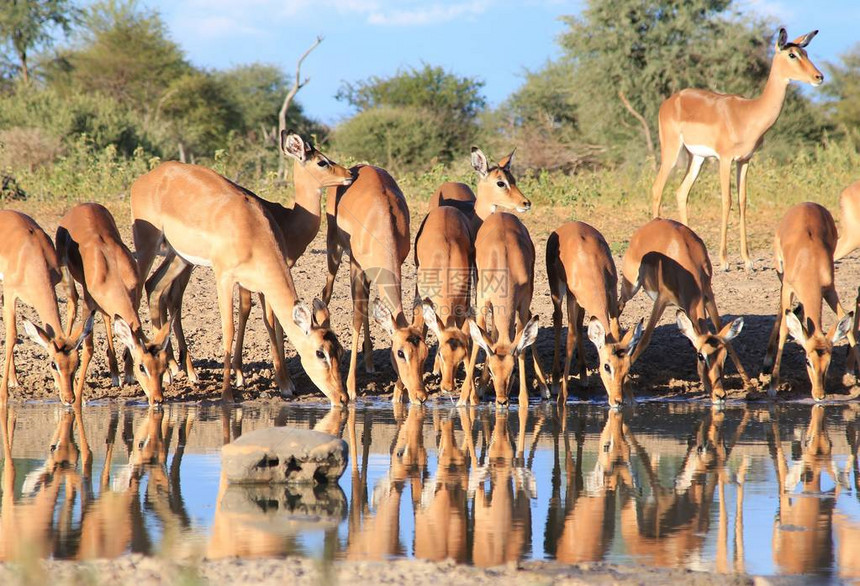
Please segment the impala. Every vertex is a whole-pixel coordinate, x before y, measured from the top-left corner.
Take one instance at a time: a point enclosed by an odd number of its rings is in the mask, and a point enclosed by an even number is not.
[[[441,372],[440,388],[444,392],[453,392],[455,374],[461,363],[465,362],[471,350],[471,340],[466,323],[470,312],[470,286],[474,261],[474,251],[466,217],[455,208],[446,206],[433,209],[429,212],[422,223],[415,240],[416,289],[419,298],[423,300],[424,322],[437,338],[438,343],[434,371]]]
[[[727,248],[727,231],[731,202],[731,170],[733,161],[737,163],[737,183],[740,217],[741,253],[747,271],[752,267],[747,244],[746,213],[746,177],[750,159],[763,142],[763,137],[779,117],[785,98],[788,84],[793,80],[817,86],[823,82],[823,75],[808,58],[805,48],[819,31],[813,31],[788,43],[785,29],[780,28],[768,80],[762,93],[758,98],[750,99],[737,95],[717,93],[701,89],[685,89],[666,99],[659,108],[659,132],[661,147],[661,162],[652,190],[654,218],[660,216],[662,192],[669,175],[676,164],[682,148],[690,154],[690,162],[686,175],[677,192],[677,200],[681,222],[687,224],[687,197],[705,158],[715,157],[719,160],[722,205],[721,239],[719,252],[721,267],[728,271]]]
[[[442,184],[430,199],[428,209],[432,211],[438,207],[454,207],[465,215],[470,227],[471,238],[473,242],[482,223],[494,211],[525,212],[531,208],[531,203],[520,191],[510,170],[514,154],[513,151],[501,160],[491,173],[484,175],[479,171],[479,178],[476,195],[467,184],[448,182]],[[472,167],[488,167],[486,155],[477,147],[472,147]]]
[[[4,369],[0,386],[0,405],[5,404],[8,398],[8,386],[17,386],[13,351],[17,341],[16,306],[19,300],[35,309],[44,326],[40,327],[27,320],[24,321],[25,330],[30,339],[47,352],[54,382],[63,403],[70,404],[74,403],[73,380],[79,361],[78,350],[92,329],[93,321],[91,316],[72,333],[66,334],[62,330],[55,287],[63,277],[54,246],[49,237],[29,216],[14,211],[2,210],[0,215],[0,280],[3,284],[3,320],[6,332]]]
[[[482,387],[488,376],[493,380],[497,405],[506,407],[515,361],[519,371],[519,397],[521,409],[528,405],[524,351],[536,341],[538,330],[538,316],[532,316],[530,309],[534,286],[535,249],[528,230],[515,215],[498,211],[486,218],[478,232],[475,244],[476,269],[478,274],[477,291],[477,321],[469,321],[473,347],[459,404],[478,403],[473,377],[478,350],[483,349],[487,357],[482,377]],[[491,167],[481,151],[476,149],[472,153],[473,166],[484,181],[493,175],[512,190],[516,186],[509,170],[510,156],[500,162],[499,166]],[[532,348],[532,357],[541,390],[545,398],[549,398],[549,390],[536,354]],[[487,317],[492,314],[493,328],[487,329]]]
[[[805,202],[789,209],[778,226],[774,242],[776,267],[781,284],[780,303],[764,361],[763,372],[771,371],[771,383],[767,393],[775,398],[778,384],[782,352],[788,333],[802,346],[806,355],[806,365],[811,384],[812,397],[817,401],[825,398],[825,381],[832,355],[833,345],[847,336],[851,345],[851,355],[855,350],[855,342],[852,330],[853,312],[846,314],[840,302],[835,288],[833,261],[837,240],[837,230],[831,214],[819,204]],[[825,333],[821,323],[822,301],[826,302],[837,315],[838,322]],[[795,296],[799,302],[803,317],[803,322],[790,309]]]
[[[157,333],[151,343],[144,335],[138,313],[140,284],[137,272],[137,265],[130,251],[122,241],[113,217],[104,206],[92,202],[74,206],[61,220],[56,236],[56,244],[60,265],[68,270],[73,279],[68,280],[68,322],[73,324],[79,299],[74,281],[81,285],[87,314],[101,313],[105,322],[107,343],[107,354],[112,383],[118,387],[120,380],[112,332],[116,334],[125,347],[125,383],[130,383],[137,378],[151,404],[160,404],[163,400],[162,382],[167,366],[166,348],[169,338],[170,324],[166,323]],[[88,369],[93,353],[93,338],[91,330],[85,339],[78,383],[75,392],[76,403],[81,404]]]
[[[374,318],[386,331],[392,340],[391,358],[397,378],[394,396],[395,403],[403,400],[404,386],[411,402],[424,402],[427,398],[422,377],[427,350],[424,340],[423,309],[419,306],[414,309],[412,323],[408,322],[403,311],[401,295],[401,265],[408,255],[410,246],[409,213],[405,198],[396,182],[385,170],[367,165],[360,165],[350,170],[355,179],[349,187],[340,187],[334,197],[330,195],[327,201],[327,231],[328,275],[322,295],[325,304],[330,301],[336,276],[344,251],[350,255],[350,276],[353,305],[353,330],[347,387],[351,400],[357,397],[356,374],[359,336],[364,328],[364,357],[366,372],[373,373],[372,342],[370,335],[368,305],[371,280],[377,284],[379,297],[374,307]]]
[[[156,272],[149,288],[157,301],[168,292],[174,280],[192,265],[210,266],[214,269],[223,336],[223,367],[222,400],[232,402],[231,373],[231,350],[234,333],[233,310],[233,289],[238,284],[250,291],[262,293],[300,355],[303,367],[316,386],[335,404],[344,404],[347,399],[343,391],[339,368],[342,349],[335,336],[328,327],[316,321],[310,307],[298,299],[290,271],[284,262],[285,236],[274,226],[274,219],[257,197],[211,170],[197,166],[167,161],[136,180],[131,189],[133,232],[141,282],[148,272],[161,247],[167,248],[166,270]],[[162,315],[157,307],[150,315]]]
[[[634,364],[648,346],[654,328],[667,307],[672,304],[679,308],[676,317],[677,324],[683,335],[690,340],[696,353],[698,373],[706,392],[710,392],[713,402],[721,402],[725,397],[722,380],[726,354],[730,354],[745,385],[749,386],[749,378],[730,343],[742,330],[745,321],[740,316],[723,327],[711,285],[712,267],[704,242],[688,227],[672,220],[654,219],[636,231],[622,260],[622,279],[619,312],[623,311],[624,306],[642,287],[654,301],[653,311],[631,359]],[[709,318],[717,332],[712,334],[707,325]]]
[[[552,372],[553,387],[559,387],[559,353],[562,325],[562,298],[567,300],[567,336],[564,369],[557,400],[564,403],[568,396],[568,382],[574,347],[577,349],[577,367],[581,386],[586,384],[585,352],[580,331],[586,311],[591,316],[588,327],[588,336],[597,348],[599,357],[599,373],[608,394],[610,405],[622,404],[633,354],[642,337],[642,320],[625,334],[621,334],[617,296],[617,273],[608,244],[599,231],[584,222],[568,222],[549,236],[546,247],[546,266],[553,306],[554,348]]]
[[[860,247],[860,181],[856,181],[847,187],[841,192],[839,200],[840,206],[841,233],[838,239],[834,254],[834,261],[839,260]]]

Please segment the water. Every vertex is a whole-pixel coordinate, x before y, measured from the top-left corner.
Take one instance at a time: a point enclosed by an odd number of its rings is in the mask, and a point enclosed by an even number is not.
[[[596,405],[533,405],[530,410],[454,409],[442,402],[435,406],[407,407],[373,404],[345,411],[303,406],[221,408],[173,404],[159,411],[136,406],[88,405],[80,416],[57,405],[22,405],[0,413],[5,454],[0,509],[0,559],[44,557],[75,559],[116,556],[131,552],[175,558],[268,557],[295,554],[325,559],[448,558],[485,567],[516,560],[604,561],[767,575],[803,573],[829,578],[860,577],[860,405],[731,405],[719,411],[701,403],[645,403],[621,412]],[[351,462],[337,487],[297,489],[270,486],[251,488],[229,486],[220,479],[220,446],[245,432],[274,424],[322,429],[342,436],[350,444]]]

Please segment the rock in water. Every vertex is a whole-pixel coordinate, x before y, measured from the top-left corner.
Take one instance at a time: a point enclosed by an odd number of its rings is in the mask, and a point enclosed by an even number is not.
[[[222,472],[229,483],[321,483],[336,482],[346,468],[348,457],[347,444],[340,438],[323,432],[285,427],[273,427],[249,432],[222,448]]]

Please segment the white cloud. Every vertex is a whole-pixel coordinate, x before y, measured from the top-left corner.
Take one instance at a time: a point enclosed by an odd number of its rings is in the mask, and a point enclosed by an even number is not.
[[[405,10],[399,9],[372,12],[368,17],[368,24],[391,26],[418,26],[448,22],[461,17],[474,16],[481,14],[488,8],[489,2],[485,0],[472,0],[474,1],[462,4],[448,4],[436,3]]]

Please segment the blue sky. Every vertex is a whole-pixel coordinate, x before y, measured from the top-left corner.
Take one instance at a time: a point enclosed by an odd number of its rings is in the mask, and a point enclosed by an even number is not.
[[[552,0],[143,0],[145,5],[161,12],[173,37],[197,66],[219,68],[250,62],[274,63],[293,73],[295,60],[319,33],[326,40],[306,61],[302,71],[312,79],[298,96],[309,115],[331,124],[351,114],[348,106],[333,97],[343,81],[353,81],[373,75],[387,76],[401,68],[427,63],[441,66],[460,75],[477,76],[485,81],[484,93],[492,106],[501,102],[522,83],[524,70],[535,69],[560,54],[555,39],[564,28],[558,17],[579,12],[584,2]],[[817,27],[821,32],[808,49],[814,61],[834,60],[859,40],[860,4],[857,0],[739,0],[741,9],[761,13],[786,26],[792,38]]]

